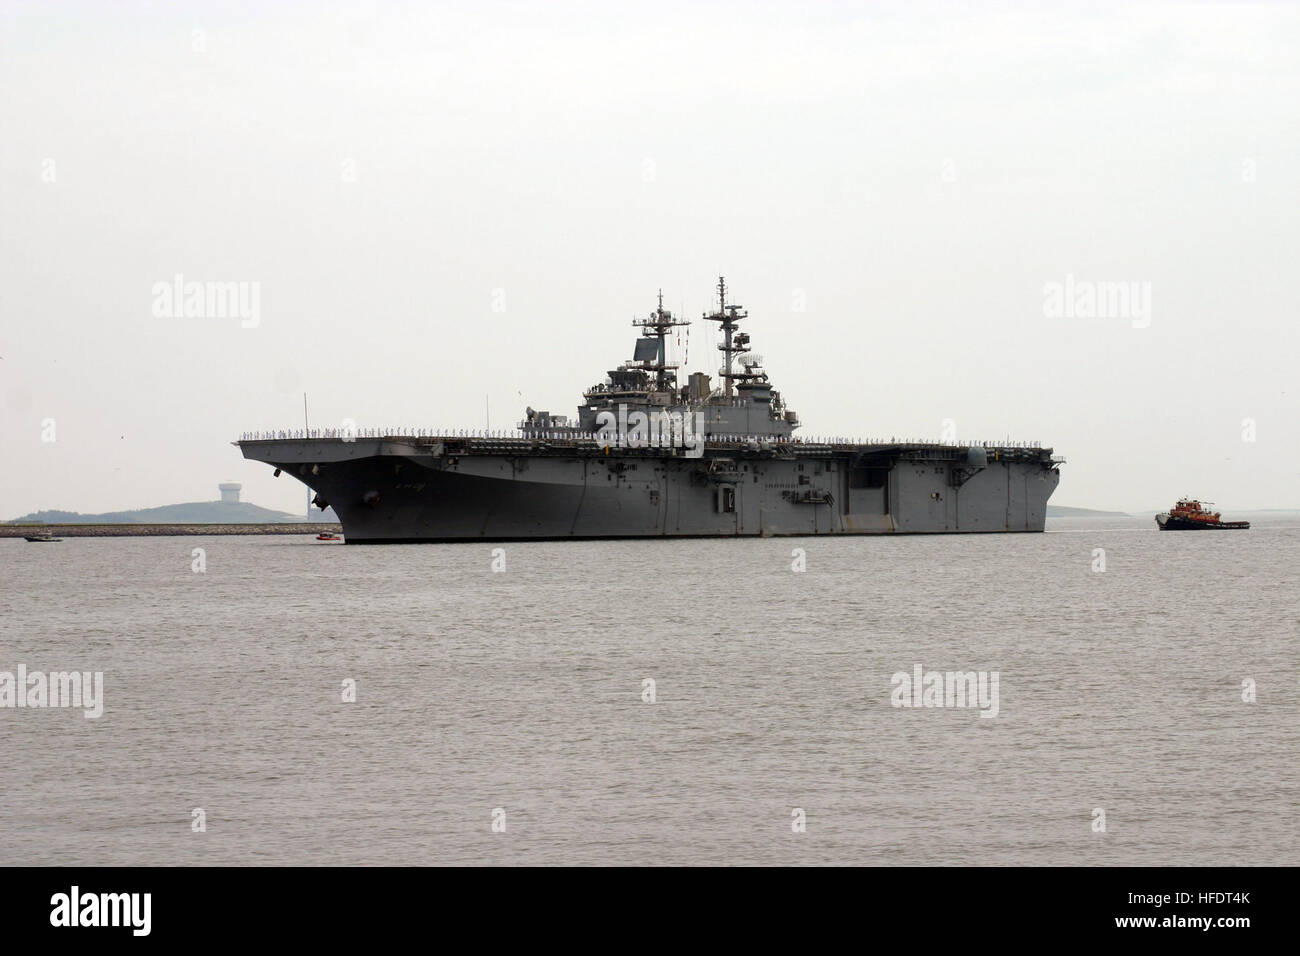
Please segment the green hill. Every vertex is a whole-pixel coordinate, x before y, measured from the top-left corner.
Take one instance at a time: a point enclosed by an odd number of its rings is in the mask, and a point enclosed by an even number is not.
[[[40,511],[11,520],[9,524],[169,524],[233,524],[246,523],[253,524],[303,522],[303,516],[271,510],[244,502],[209,501],[177,504],[137,510],[97,514],[87,514],[55,510]]]
[[[1046,511],[1046,517],[1127,517],[1129,513],[1110,511],[1105,511],[1073,507],[1054,505],[1048,504]]]

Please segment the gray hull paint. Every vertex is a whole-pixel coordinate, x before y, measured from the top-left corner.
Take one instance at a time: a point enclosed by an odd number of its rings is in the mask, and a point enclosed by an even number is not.
[[[395,437],[379,439],[275,439],[238,442],[245,457],[269,463],[307,484],[338,513],[347,542],[488,541],[599,538],[1019,532],[1042,532],[1047,502],[1060,478],[1048,449],[989,449],[986,467],[971,467],[967,449],[941,445],[887,446],[786,446],[775,452],[709,444],[704,458],[687,458],[677,451],[650,449],[605,451],[593,443],[506,442]]]

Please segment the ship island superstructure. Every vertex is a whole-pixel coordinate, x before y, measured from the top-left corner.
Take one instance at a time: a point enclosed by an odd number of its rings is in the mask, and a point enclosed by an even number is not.
[[[729,300],[725,280],[718,279],[718,309],[701,316],[720,330],[720,385],[700,371],[678,384],[679,364],[669,360],[668,339],[674,329],[691,324],[659,306],[632,324],[639,330],[632,358],[609,371],[604,381],[585,390],[575,419],[528,408],[516,431],[477,433],[439,429],[294,430],[246,434],[236,443],[246,458],[266,462],[314,489],[316,506],[335,508],[348,543],[479,541],[550,539],[1043,531],[1047,501],[1059,482],[1061,458],[1034,442],[1008,443],[818,440],[795,436],[802,423],[773,386],[741,323],[749,313]]]

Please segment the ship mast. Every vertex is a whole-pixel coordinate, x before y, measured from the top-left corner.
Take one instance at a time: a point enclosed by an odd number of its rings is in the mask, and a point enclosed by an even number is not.
[[[656,357],[652,360],[647,358],[643,359],[639,367],[656,373],[655,382],[657,391],[662,392],[668,388],[669,371],[675,371],[680,365],[667,362],[666,337],[668,330],[674,327],[691,325],[690,321],[677,319],[674,314],[663,308],[663,294],[661,288],[658,293],[658,306],[646,319],[633,319],[633,326],[643,328],[643,338],[657,338],[657,346]],[[675,385],[676,378],[674,373],[673,377]]]
[[[724,394],[728,397],[733,397],[733,378],[746,377],[733,372],[733,359],[736,353],[746,351],[748,344],[748,336],[744,333],[737,333],[737,323],[749,315],[738,305],[728,305],[726,301],[725,277],[719,277],[718,287],[719,297],[719,311],[703,316],[704,320],[718,322],[723,332],[724,340],[717,348],[724,353],[724,365],[720,372],[724,381]]]

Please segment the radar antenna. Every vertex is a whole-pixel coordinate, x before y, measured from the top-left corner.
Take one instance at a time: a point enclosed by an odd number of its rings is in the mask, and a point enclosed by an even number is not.
[[[719,311],[703,316],[704,320],[718,322],[723,332],[724,340],[717,348],[724,353],[724,365],[720,372],[724,380],[724,394],[728,397],[733,397],[733,379],[740,377],[733,369],[733,357],[748,348],[748,336],[744,333],[739,333],[737,323],[749,315],[741,306],[735,304],[727,305],[725,278],[719,277],[718,285],[719,303]]]
[[[691,325],[690,321],[679,319],[663,307],[663,294],[661,288],[658,293],[658,306],[646,319],[633,319],[633,325],[643,329],[642,338],[638,340],[634,360],[640,364],[636,367],[655,372],[656,390],[662,392],[668,389],[670,375],[675,386],[677,363],[667,363],[666,344],[665,339],[670,328]],[[642,348],[652,340],[657,340],[651,348]]]

